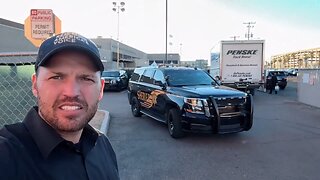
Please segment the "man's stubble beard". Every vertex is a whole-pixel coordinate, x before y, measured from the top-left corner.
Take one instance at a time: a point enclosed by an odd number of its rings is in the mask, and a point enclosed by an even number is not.
[[[66,100],[56,100],[53,105],[48,107],[46,103],[42,101],[42,99],[40,95],[39,94],[37,98],[39,109],[40,115],[43,119],[45,121],[52,127],[57,131],[62,132],[75,132],[79,131],[85,127],[87,123],[89,123],[94,116],[98,108],[98,105],[99,101],[95,102],[90,108],[87,103],[76,98],[68,98],[64,99]],[[56,111],[56,110],[61,102],[69,102],[71,101],[69,100],[72,99],[71,102],[81,103],[85,111],[85,116],[83,117],[64,117],[69,122],[62,122],[60,119],[60,122],[57,116]]]

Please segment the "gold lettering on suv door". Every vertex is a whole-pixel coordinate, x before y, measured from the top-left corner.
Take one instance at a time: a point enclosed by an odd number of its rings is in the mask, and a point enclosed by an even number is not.
[[[142,106],[146,108],[150,108],[156,104],[157,103],[157,99],[158,95],[163,94],[165,94],[165,92],[160,90],[155,90],[150,93],[150,94],[140,91],[137,92],[138,98],[139,100],[144,101],[141,104]]]

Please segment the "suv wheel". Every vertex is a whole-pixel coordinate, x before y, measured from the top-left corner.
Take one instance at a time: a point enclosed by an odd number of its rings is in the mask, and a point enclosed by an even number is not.
[[[168,129],[170,134],[173,138],[180,138],[184,136],[185,136],[185,134],[182,129],[181,120],[181,116],[180,118],[179,111],[177,109],[173,108],[174,109],[170,109],[168,113],[167,120]]]
[[[131,105],[131,109],[133,116],[137,117],[141,117],[142,113],[140,111],[140,107],[141,107],[139,102],[137,98],[135,97],[133,97],[132,100]]]

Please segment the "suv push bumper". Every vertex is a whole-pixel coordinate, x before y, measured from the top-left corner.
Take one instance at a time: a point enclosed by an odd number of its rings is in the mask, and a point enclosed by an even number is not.
[[[187,116],[189,115],[182,116],[182,120],[183,126],[186,130],[205,131],[210,131],[213,133],[223,134],[228,133],[232,133],[237,132],[244,131],[247,123],[247,118],[246,114],[242,113],[240,114],[227,116],[213,117],[205,117],[203,114],[202,117],[197,117],[193,115],[191,116]]]
[[[255,89],[260,87],[263,83],[249,82],[237,82],[233,83],[222,83],[222,85],[237,89]]]
[[[242,109],[236,112],[222,112],[221,106],[219,108],[216,102],[212,97],[212,105],[210,108],[210,117],[208,117],[203,114],[195,114],[187,112],[183,112],[182,119],[183,126],[186,130],[197,131],[206,131],[219,134],[232,133],[246,131],[250,129],[252,125],[252,118],[253,114],[252,105],[252,100],[251,95],[247,100],[246,104],[244,104],[240,107],[236,108]]]

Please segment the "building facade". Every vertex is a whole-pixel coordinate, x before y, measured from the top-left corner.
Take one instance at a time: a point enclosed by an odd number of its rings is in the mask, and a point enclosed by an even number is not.
[[[277,55],[271,57],[271,65],[270,63],[271,68],[280,69],[292,69],[290,68],[297,69],[303,69],[316,68],[320,68],[320,48],[316,48],[312,49],[309,49],[293,52]]]
[[[166,58],[166,54],[162,53],[164,54],[158,53],[160,54],[149,54],[147,55],[148,61],[148,65],[150,65],[155,62],[158,65],[166,65],[179,66],[180,64],[180,55],[175,53],[169,53],[167,56],[167,61]]]
[[[127,45],[120,42],[119,43],[119,68],[124,69],[131,69],[135,67],[147,66],[148,64],[147,54],[141,51]],[[104,63],[106,69],[116,69],[117,65],[118,41],[114,40],[115,39],[98,37],[97,38],[91,39],[98,47],[100,52],[101,58]]]
[[[203,59],[198,59],[194,61],[181,61],[181,66],[190,67],[204,69],[208,69],[208,61]]]
[[[25,38],[24,33],[24,25],[15,22],[0,18],[0,38],[1,36],[0,45],[0,64],[7,65],[16,65],[23,64],[34,63],[37,55],[38,48],[33,45],[30,41]]]
[[[132,69],[138,67],[148,66],[155,62],[159,65],[165,64],[167,65],[180,66],[180,54],[169,53],[166,62],[166,57],[165,53],[155,54],[148,54],[125,44],[117,41],[111,38],[104,38],[100,36],[96,38],[90,39],[95,43],[99,49],[101,58],[106,70],[111,69],[117,69],[118,66],[121,69]],[[0,35],[1,39],[0,44],[0,63],[7,65],[10,63],[16,64],[21,62],[26,63],[34,63],[37,55],[38,48],[33,45],[24,35],[24,25],[22,24],[0,18]],[[119,62],[118,59],[118,45],[119,47]]]

